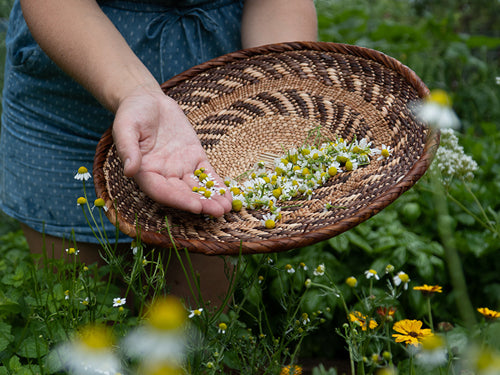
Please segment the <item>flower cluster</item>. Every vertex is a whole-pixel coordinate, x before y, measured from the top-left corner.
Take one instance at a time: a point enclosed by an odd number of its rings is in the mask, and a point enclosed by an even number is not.
[[[435,159],[431,166],[432,171],[439,172],[442,177],[445,184],[449,185],[453,179],[457,177],[469,180],[473,178],[473,173],[477,170],[478,166],[476,162],[469,156],[464,153],[463,147],[458,144],[458,139],[455,133],[452,129],[441,129],[441,135],[440,146],[436,153]]]
[[[224,188],[220,188],[218,183],[215,181],[210,173],[206,173],[205,168],[199,168],[194,171],[193,179],[200,185],[192,188],[193,192],[200,194],[202,199],[211,199],[215,195],[220,194],[218,195],[223,195],[227,192]]]
[[[274,159],[274,165],[269,169],[263,160],[255,164],[254,169],[247,173],[247,179],[241,183],[232,179],[226,179],[225,183],[233,197],[233,210],[238,211],[242,208],[253,209],[267,208],[270,212],[262,217],[262,225],[271,230],[281,218],[280,209],[277,204],[279,202],[288,201],[298,198],[311,200],[314,190],[326,183],[329,178],[343,172],[353,171],[362,166],[369,164],[372,156],[379,155],[378,160],[386,159],[391,155],[392,151],[391,147],[383,145],[381,149],[371,148],[371,143],[365,139],[359,141],[355,139],[350,144],[340,138],[333,142],[324,143],[319,147],[308,145],[288,150],[286,154]]]

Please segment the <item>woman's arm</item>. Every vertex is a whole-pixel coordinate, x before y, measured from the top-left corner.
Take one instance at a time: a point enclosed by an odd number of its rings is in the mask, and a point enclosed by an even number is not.
[[[292,41],[313,41],[317,40],[317,16],[315,6],[313,0],[246,0],[244,6],[242,24],[242,43],[244,48],[247,48],[272,43]]]
[[[203,167],[222,183],[210,165],[197,136],[188,120],[176,102],[165,95],[152,75],[130,48],[122,36],[94,0],[21,0],[24,16],[32,34],[42,48],[58,65],[96,97],[106,107],[116,114],[113,126],[113,135],[117,150],[124,164],[124,175],[134,177],[145,193],[155,200],[168,206],[193,212],[220,216],[231,209],[231,198],[218,196],[209,200],[202,200],[190,190],[195,183],[191,176],[196,169]]]
[[[106,107],[116,113],[120,102],[133,90],[139,86],[157,86],[155,79],[128,46],[125,40],[107,17],[101,10],[95,0],[20,0],[24,16],[29,28],[37,42],[53,61],[87,89]]]

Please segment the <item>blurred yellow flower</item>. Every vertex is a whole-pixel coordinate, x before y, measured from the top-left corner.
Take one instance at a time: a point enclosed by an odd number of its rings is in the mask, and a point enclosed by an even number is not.
[[[421,286],[417,286],[413,287],[413,289],[419,291],[425,296],[431,296],[435,293],[442,293],[442,287],[438,285],[429,285],[425,284]]]
[[[482,307],[484,308],[478,308],[477,311],[482,314],[485,318],[492,320],[494,320],[500,318],[500,312],[493,310],[490,309],[486,307]]]

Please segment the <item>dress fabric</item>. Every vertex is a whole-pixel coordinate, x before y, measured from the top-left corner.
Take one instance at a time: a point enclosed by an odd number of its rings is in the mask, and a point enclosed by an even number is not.
[[[96,145],[104,131],[112,124],[113,114],[100,105],[90,94],[55,65],[34,41],[23,18],[19,0],[16,0],[12,9],[6,38],[7,52],[2,103],[3,107],[0,137],[0,209],[36,230],[50,235],[71,239],[73,230],[76,241],[97,242],[76,200],[83,195],[83,182],[73,179],[79,167],[84,165],[91,172]],[[123,35],[131,47],[160,83],[189,68],[210,59],[241,48],[240,28],[243,0],[186,0],[182,1],[158,0],[133,1],[129,0],[99,0],[99,5]],[[90,203],[96,197],[91,179],[84,184]],[[106,231],[111,234],[115,233],[115,227],[105,218]],[[119,242],[130,241],[130,238],[122,235]]]

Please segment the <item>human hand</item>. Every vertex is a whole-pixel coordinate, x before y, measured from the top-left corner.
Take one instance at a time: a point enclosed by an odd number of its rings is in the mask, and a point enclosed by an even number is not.
[[[164,94],[158,85],[157,87],[138,87],[120,102],[113,125],[113,137],[119,155],[124,164],[124,174],[129,177],[134,177],[141,189],[154,200],[164,205],[198,214],[206,214],[219,217],[231,210],[231,197],[229,193],[224,196],[217,195],[210,199],[202,199],[199,194],[193,193],[192,187],[197,185],[192,173],[197,169],[204,168],[223,187],[223,182],[211,166],[196,134],[184,113],[174,100]]]

